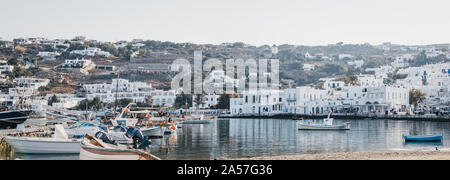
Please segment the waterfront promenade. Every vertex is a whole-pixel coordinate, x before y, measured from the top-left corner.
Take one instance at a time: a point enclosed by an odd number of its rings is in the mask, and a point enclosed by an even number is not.
[[[436,116],[435,114],[423,115],[393,115],[371,114],[353,114],[333,114],[331,117],[335,119],[354,120],[382,119],[393,120],[402,120],[423,121],[450,122],[450,116]],[[264,119],[268,118],[275,119],[293,119],[297,118],[310,119],[322,119],[327,118],[328,115],[323,114],[317,115],[292,114],[291,114],[278,114],[274,115],[238,115],[234,116],[230,115],[223,115],[219,118],[235,118]]]

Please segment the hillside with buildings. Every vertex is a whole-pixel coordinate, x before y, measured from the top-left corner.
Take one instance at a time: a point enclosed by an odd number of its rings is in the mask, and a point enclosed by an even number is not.
[[[189,107],[204,109],[214,108],[229,109],[232,114],[268,114],[289,113],[324,114],[330,111],[350,113],[408,113],[414,111],[412,104],[418,107],[441,107],[449,104],[450,74],[450,50],[449,44],[441,44],[421,46],[409,46],[384,43],[380,45],[338,43],[321,46],[272,45],[254,46],[243,43],[223,43],[218,45],[206,44],[176,43],[137,39],[131,41],[101,42],[80,36],[72,39],[20,38],[9,41],[0,41],[0,71],[2,79],[3,99],[8,104],[15,104],[24,98],[32,99],[34,108],[43,108],[51,104],[67,108],[75,108],[85,99],[92,100],[98,97],[104,108],[117,98],[157,106],[172,107],[187,103]],[[180,94],[170,89],[170,81],[178,72],[172,71],[171,65],[174,60],[183,58],[192,62],[194,51],[202,51],[203,59],[218,58],[221,62],[230,59],[278,59],[280,63],[280,92],[262,91],[252,92],[246,91],[231,98],[217,94],[206,94],[190,97],[192,102],[176,102]],[[411,93],[413,89],[422,92],[419,103]],[[48,101],[55,96],[58,103]],[[203,72],[205,77],[209,72]]]

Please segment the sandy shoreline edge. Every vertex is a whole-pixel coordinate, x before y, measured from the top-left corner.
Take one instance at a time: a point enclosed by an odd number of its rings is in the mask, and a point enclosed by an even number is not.
[[[355,152],[341,152],[335,153],[313,154],[284,155],[276,156],[258,157],[240,158],[234,160],[450,160],[450,150],[426,151],[418,151],[402,150],[397,151],[377,151]]]

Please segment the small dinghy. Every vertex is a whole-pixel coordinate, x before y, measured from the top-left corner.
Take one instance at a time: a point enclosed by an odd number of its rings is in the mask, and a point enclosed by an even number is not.
[[[64,130],[63,125],[55,125],[55,135],[51,138],[47,138],[25,137],[4,137],[5,141],[13,148],[16,153],[27,154],[76,154],[80,153],[80,145],[81,139],[69,139],[67,134]]]
[[[404,135],[403,137],[406,143],[407,142],[442,142],[443,137],[443,133],[442,135]]]
[[[104,140],[100,140],[87,134],[81,143],[80,160],[160,160],[159,158],[153,155],[141,150],[137,149],[132,149],[126,146],[122,145],[112,144],[104,142]]]
[[[297,129],[302,130],[350,130],[350,123],[348,122],[344,124],[337,125],[333,125],[334,118],[331,118],[331,113],[330,113],[327,118],[322,121],[324,121],[323,124],[316,124],[311,121],[306,122],[308,123],[302,122],[298,124],[299,128]]]

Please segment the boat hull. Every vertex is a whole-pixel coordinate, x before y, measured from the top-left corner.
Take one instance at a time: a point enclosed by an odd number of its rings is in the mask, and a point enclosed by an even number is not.
[[[80,140],[75,141],[67,140],[56,140],[49,138],[28,138],[8,137],[4,137],[5,141],[14,149],[14,152],[24,154],[78,154],[80,151]]]
[[[21,111],[10,111],[0,112],[0,128],[16,128],[18,124],[23,124],[29,117],[32,111],[28,110],[25,110]]]
[[[205,120],[185,120],[184,119],[183,124],[210,124],[215,120],[213,119],[207,119]]]
[[[341,125],[315,125],[299,124],[299,130],[350,130],[350,127],[345,124]]]
[[[128,149],[107,148],[95,146],[92,145],[83,141],[80,146],[81,146],[80,154],[79,159],[82,160],[160,160],[156,156],[136,150]]]
[[[166,127],[155,127],[153,128],[147,128],[141,129],[141,133],[142,132],[144,136],[157,137],[163,137],[164,135],[164,134]]]
[[[422,136],[416,136],[406,135],[408,136],[404,136],[405,143],[406,142],[441,142],[443,138],[443,136],[442,135],[436,136],[432,135]]]

